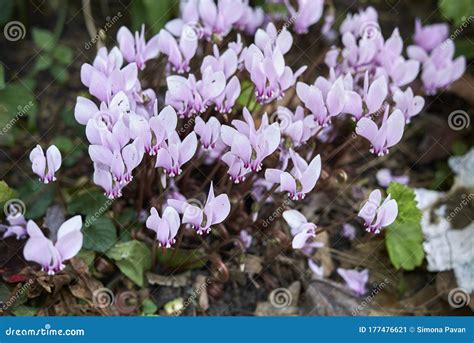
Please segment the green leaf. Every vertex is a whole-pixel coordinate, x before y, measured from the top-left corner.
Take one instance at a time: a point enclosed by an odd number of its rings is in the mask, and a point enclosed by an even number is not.
[[[65,83],[69,78],[69,73],[65,67],[57,65],[52,65],[52,66],[49,70],[50,73],[53,78],[60,83]]]
[[[5,76],[3,64],[0,64],[0,90],[4,89],[5,87]]]
[[[54,35],[51,31],[46,30],[37,28],[33,28],[32,35],[35,45],[41,49],[43,49],[48,52],[52,51],[56,44],[56,39]]]
[[[57,146],[57,147],[60,151],[63,154],[67,154],[71,152],[74,149],[75,145],[72,140],[68,137],[64,136],[56,136],[51,143]]]
[[[462,39],[460,38],[455,40],[456,51],[455,52],[456,57],[463,55],[467,60],[471,60],[474,59],[474,52],[472,40],[472,36],[471,38],[466,38]]]
[[[29,124],[29,128],[31,129],[35,127],[35,116],[37,109],[37,102],[35,97],[31,90],[26,87],[23,83],[11,83],[1,90],[0,91],[0,135],[5,134],[20,120],[24,118],[28,118]]]
[[[64,107],[60,113],[61,118],[63,123],[74,130],[73,131],[74,135],[80,137],[84,136],[85,138],[84,127],[78,123],[75,119],[74,114],[74,107]],[[79,95],[83,96],[86,94],[81,93]],[[81,151],[82,149],[82,144],[80,144],[81,146]]]
[[[78,159],[84,154],[82,150],[83,144],[80,144],[80,142],[75,142],[68,137],[64,136],[57,136],[52,140],[51,144],[56,145],[62,154],[63,158],[63,166],[73,166]]]
[[[25,217],[31,219],[36,219],[41,217],[45,214],[48,207],[53,203],[55,196],[56,185],[54,183],[46,185],[38,181],[29,181],[24,186],[19,189],[19,197],[25,204],[26,210]]]
[[[133,222],[131,221],[136,221],[137,219],[137,215],[136,211],[131,208],[125,208],[118,214],[117,219],[117,220],[122,226],[126,226],[131,223]]]
[[[95,251],[104,253],[108,250],[117,242],[117,238],[116,229],[113,222],[108,218],[101,217],[87,216],[85,221],[83,229],[84,239],[83,248]]]
[[[46,70],[51,67],[51,66],[53,62],[52,58],[48,55],[46,54],[39,54],[35,61],[35,66],[34,64],[33,70],[35,73],[38,72]]]
[[[453,20],[456,25],[460,24],[466,20],[466,16],[468,16],[474,13],[474,2],[471,0],[439,0],[439,6],[443,15]]]
[[[76,256],[84,261],[88,267],[91,267],[95,259],[96,253],[93,251],[85,249],[81,249],[79,253]]]
[[[157,261],[160,265],[170,269],[177,270],[185,270],[202,268],[206,264],[208,260],[207,256],[202,250],[196,249],[191,250],[181,249],[167,248],[169,249],[157,249]]]
[[[5,181],[0,181],[0,205],[1,205],[14,197],[15,191],[9,187]]]
[[[144,271],[149,269],[151,265],[151,253],[148,247],[144,243],[134,240],[128,242],[118,243],[105,254],[111,259],[115,261],[115,263],[122,272],[124,274],[139,286],[142,287],[144,283]]]
[[[13,310],[12,309],[12,313],[16,316],[35,316],[36,312],[37,314],[38,309],[33,307],[27,306],[25,306],[21,305],[23,306],[19,306]]]
[[[101,191],[95,190],[86,190],[83,192],[75,194],[71,201],[69,202],[68,207],[68,213],[72,215],[81,213],[79,214],[91,215],[96,217],[100,217],[106,212],[112,203],[112,200],[105,197]]]
[[[144,9],[145,10],[146,20],[148,27],[147,29],[151,29],[153,33],[158,33],[165,25],[170,19],[174,17],[176,8],[177,2],[176,0],[162,0],[158,1],[154,0],[142,0]]]
[[[242,83],[242,90],[240,95],[237,100],[237,102],[240,106],[244,107],[248,107],[249,111],[253,111],[260,107],[260,106],[256,101],[254,90],[255,89],[253,83],[245,79]]]
[[[14,1],[12,0],[3,0],[1,1],[0,2],[0,23],[2,26],[7,23],[10,19],[13,12]]]
[[[147,298],[146,300],[145,298],[141,306],[142,308],[142,315],[150,315],[156,313],[156,312],[158,309],[158,308],[154,302],[150,299]]]
[[[58,45],[53,51],[53,58],[55,59],[62,64],[66,66],[70,65],[73,59],[73,54],[72,50],[68,47],[63,45]]]
[[[412,270],[423,262],[424,252],[422,244],[423,240],[423,236],[420,222],[422,215],[416,204],[415,195],[414,191],[408,186],[396,183],[391,183],[386,192],[392,195],[390,196],[397,201],[398,209],[398,215],[394,223],[387,228],[385,238],[386,245],[390,259],[393,265],[398,269],[402,268],[406,270]]]

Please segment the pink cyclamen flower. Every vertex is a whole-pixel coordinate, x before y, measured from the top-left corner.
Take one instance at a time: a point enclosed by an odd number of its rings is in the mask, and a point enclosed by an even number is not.
[[[301,67],[294,74],[291,68],[285,65],[284,55],[288,52],[292,45],[293,39],[290,33],[284,28],[278,32],[273,23],[268,23],[266,30],[258,29],[255,35],[255,44],[253,44],[246,50],[244,63],[246,70],[250,73],[250,77],[255,86],[255,94],[257,101],[263,104],[268,103],[283,96],[285,91],[295,83],[297,78],[306,70],[306,66]]]
[[[321,126],[325,127],[331,123],[332,118],[342,113],[345,105],[345,92],[342,78],[340,78],[329,87],[318,87],[324,79],[324,84],[331,84],[321,76],[316,81],[315,85],[308,85],[302,82],[297,82],[297,95],[314,116],[315,121]]]
[[[152,156],[156,155],[159,149],[160,149],[164,146],[165,142],[176,130],[178,118],[175,110],[170,106],[165,106],[158,114],[158,108],[157,101],[155,101],[154,108],[154,115],[148,119],[142,116],[135,114],[131,114],[129,117],[129,127],[132,139],[139,138],[144,145],[145,152]]]
[[[388,87],[386,79],[384,76],[381,76],[376,79],[369,85],[369,79],[367,71],[364,78],[364,98],[363,96],[364,103],[367,109],[366,115],[374,114],[375,113],[382,108],[382,106],[388,94]],[[359,118],[356,115],[356,119],[361,119]]]
[[[144,70],[146,61],[157,57],[159,53],[158,44],[158,36],[156,35],[147,42],[145,39],[145,27],[143,24],[140,32],[135,32],[135,36],[131,33],[129,29],[124,26],[120,28],[117,34],[117,41],[124,58],[130,63],[135,62],[140,70]]]
[[[342,235],[350,240],[353,240],[356,236],[356,229],[353,225],[346,223],[342,225]]]
[[[253,7],[246,4],[241,16],[235,24],[235,26],[239,29],[250,35],[254,35],[256,31],[264,22],[265,18],[265,14],[264,10],[260,7]]]
[[[222,113],[230,113],[233,107],[241,92],[241,88],[239,80],[237,76],[233,76],[226,85],[224,92],[221,93],[221,95],[215,98],[214,101],[216,105],[216,110]]]
[[[98,50],[97,55],[94,60],[92,65],[86,63],[82,65],[81,70],[81,80],[83,84],[89,87],[92,81],[92,77],[100,79],[105,79],[110,76],[113,71],[118,70],[122,67],[123,63],[123,58],[122,54],[119,49],[120,48],[115,47],[108,53],[107,48],[103,47]],[[94,75],[94,73],[98,73],[98,75]]]
[[[152,207],[150,211],[150,216],[147,218],[146,223],[147,228],[152,230],[156,232],[156,240],[158,241],[159,245],[164,247],[169,248],[176,242],[175,237],[181,224],[178,212],[172,207],[167,206],[163,212],[163,216],[161,218],[156,208]]]
[[[89,154],[92,160],[99,168],[111,171],[114,181],[122,184],[130,182],[133,179],[132,172],[142,161],[144,153],[143,144],[139,138],[130,143],[125,145],[117,142],[118,138],[115,137],[117,144],[116,146],[92,145],[89,146]],[[128,142],[128,138],[124,141]]]
[[[422,71],[421,78],[425,91],[428,95],[432,95],[441,89],[445,89],[462,76],[465,71],[466,65],[466,60],[464,56],[460,56],[454,59],[455,46],[452,40],[450,38],[438,46],[428,55],[424,50],[417,46],[410,46],[408,49],[408,54],[411,58],[416,59],[422,62]]]
[[[9,224],[9,225],[0,225],[0,230],[5,231],[2,238],[4,239],[11,236],[15,236],[18,240],[26,237],[27,235],[26,227],[27,223],[23,214],[16,208],[11,204],[7,207],[8,213],[6,218]]]
[[[30,153],[29,157],[32,164],[32,169],[35,174],[39,176],[41,182],[47,184],[56,180],[55,174],[59,169],[62,162],[62,158],[59,149],[55,145],[51,145],[47,150],[45,155],[40,145],[37,145]]]
[[[181,117],[189,117],[197,113],[202,113],[207,110],[208,106],[226,90],[226,80],[223,71],[213,71],[210,66],[203,71],[201,80],[196,80],[195,76],[191,73],[187,78],[177,75],[172,75],[167,78],[167,83],[168,89],[165,96],[165,104],[173,106]]]
[[[221,137],[224,143],[232,149],[226,155],[225,162],[229,165],[230,169],[229,173],[234,181],[241,181],[239,175],[235,175],[233,170],[234,164],[238,164],[240,168],[246,169],[250,168],[253,172],[261,171],[263,160],[277,150],[280,141],[281,135],[278,123],[269,124],[268,116],[265,113],[262,117],[261,124],[257,130],[254,119],[248,110],[244,107],[243,112],[244,121],[240,120],[233,120],[232,124],[236,129],[226,125],[222,125],[221,130]],[[230,160],[233,163],[229,164]]]
[[[140,85],[138,78],[138,69],[136,63],[131,63],[122,68],[116,68],[115,64],[111,67],[106,67],[111,69],[109,73],[104,73],[102,69],[96,68],[85,63],[81,68],[81,80],[84,85],[88,87],[89,93],[101,101],[108,102],[117,94],[122,91],[128,95],[130,95],[138,89],[139,89]]]
[[[356,92],[351,90],[346,90],[345,95],[345,103],[343,112],[351,114],[355,120],[358,120],[365,116],[373,114],[380,110],[388,94],[388,87],[386,77],[382,75],[370,83],[369,80],[369,75],[367,71],[364,76],[363,93],[362,97]],[[352,85],[353,80],[349,73],[344,79]]]
[[[176,132],[172,132],[163,148],[158,151],[156,161],[155,167],[160,167],[164,169],[167,174],[171,177],[181,174],[182,170],[181,167],[193,157],[197,148],[197,138],[194,132],[189,133],[184,140],[181,140],[179,136]]]
[[[382,196],[380,190],[377,189],[371,192],[368,200],[364,202],[358,214],[358,216],[364,220],[364,225],[367,231],[373,233],[378,234],[382,228],[389,226],[394,222],[398,214],[398,206],[395,199],[391,199],[390,193],[385,200],[381,203]]]
[[[208,73],[208,75],[219,75],[218,72],[223,73],[226,82],[224,91],[216,97],[213,97],[213,101],[216,106],[216,110],[222,113],[230,113],[241,91],[240,82],[238,78],[234,75],[237,71],[239,62],[238,53],[231,48],[227,49],[224,53],[220,53],[217,45],[213,45],[213,55],[206,56],[203,61],[200,68],[202,74]]]
[[[305,116],[303,107],[299,106],[296,109],[294,113],[285,107],[279,106],[275,114],[278,121],[281,133],[284,136],[291,139],[291,142],[285,141],[286,146],[288,142],[291,147],[297,147],[305,143],[316,133],[318,126],[312,116]]]
[[[407,125],[411,120],[411,118],[419,114],[425,105],[425,101],[423,97],[419,96],[415,96],[412,89],[409,87],[404,91],[397,89],[392,97],[395,102],[395,107],[400,110],[404,114]]]
[[[27,230],[29,237],[25,245],[23,253],[26,260],[38,263],[42,266],[42,270],[48,273],[48,275],[53,275],[63,269],[65,261],[75,256],[81,249],[83,242],[83,235],[81,231],[82,225],[82,221],[81,216],[74,216],[62,224],[59,228],[57,234],[57,241],[53,243],[50,239],[46,238],[41,230],[36,223],[30,220],[27,224]]]
[[[213,116],[209,118],[207,123],[200,117],[196,117],[195,122],[194,132],[199,136],[202,145],[205,150],[214,149],[219,138],[220,134],[221,125],[219,121],[216,117]]]
[[[253,239],[252,235],[246,230],[241,230],[241,231],[239,234],[239,238],[242,242],[244,246],[245,249],[249,249],[252,243]]]
[[[293,26],[296,33],[300,34],[307,33],[310,26],[318,22],[322,15],[324,3],[324,0],[297,0],[298,9],[293,8],[289,1],[285,0],[285,3],[289,11],[290,16],[290,21],[293,21]]]
[[[392,173],[390,169],[386,168],[381,168],[376,174],[376,178],[378,182],[381,187],[388,187],[388,185],[392,182],[394,182],[402,184],[408,184],[410,178],[406,175],[396,176],[392,175]]]
[[[198,44],[198,35],[195,28],[189,25],[183,25],[178,43],[175,37],[165,29],[161,30],[158,35],[158,47],[160,52],[168,56],[168,61],[172,67],[172,69],[178,73],[188,72],[190,70],[189,65],[190,61],[194,56],[197,50]]]
[[[308,259],[308,265],[312,272],[313,272],[315,276],[319,277],[323,277],[324,275],[324,268],[321,264],[321,266],[319,266],[311,259]]]
[[[449,25],[445,23],[440,23],[423,26],[419,18],[416,18],[415,25],[415,32],[413,36],[413,41],[427,52],[431,51],[438,46],[448,38],[449,32]]]
[[[361,271],[353,270],[349,269],[337,268],[337,273],[343,278],[347,285],[356,295],[361,296],[367,292],[366,286],[368,281],[369,275],[368,268]]]
[[[362,36],[364,33],[364,31],[371,27],[378,27],[378,13],[371,5],[365,9],[360,9],[358,13],[349,13],[343,21],[340,26],[340,33],[343,34],[349,32],[357,36]]]
[[[126,185],[115,181],[114,177],[108,168],[103,166],[99,164],[95,164],[94,167],[93,182],[97,185],[103,188],[104,191],[104,195],[110,199],[114,199],[122,196],[122,188]]]
[[[387,106],[385,110],[380,128],[377,125],[374,120],[365,117],[359,120],[357,124],[356,131],[357,134],[367,139],[371,144],[370,152],[376,155],[381,156],[388,154],[390,148],[397,144],[401,139],[403,135],[405,123],[405,118],[402,112],[397,109],[389,116],[389,106]]]
[[[418,74],[420,69],[420,61],[413,59],[405,59],[402,54],[403,50],[403,41],[399,33],[398,28],[395,28],[390,38],[385,41],[383,46],[377,54],[376,60],[382,66],[379,69],[380,74],[384,75],[390,78],[392,84],[398,87],[404,86],[414,81]]]
[[[168,205],[174,208],[183,215],[182,219],[182,223],[190,224],[192,228],[196,230],[198,234],[209,233],[211,230],[211,226],[222,222],[226,219],[230,212],[230,202],[228,196],[225,194],[218,195],[217,198],[214,194],[213,184],[211,181],[211,184],[206,202],[203,208],[192,202],[170,199],[167,201]]]
[[[269,182],[276,184],[280,184],[280,192],[286,191],[291,199],[296,200],[300,200],[304,198],[306,194],[310,192],[315,186],[319,178],[321,171],[321,159],[319,154],[313,158],[309,164],[299,155],[291,149],[290,152],[290,157],[293,162],[293,169],[289,172],[270,168],[265,171],[265,179]]]
[[[214,0],[199,0],[198,5],[198,11],[202,26],[201,30],[205,38],[210,38],[214,35],[220,38],[222,38],[230,32],[234,25],[240,18],[244,10],[248,6],[244,0],[217,0],[217,6]]]
[[[321,242],[314,242],[308,243],[308,241],[316,236],[316,232],[315,231],[317,227],[314,223],[310,223],[307,219],[303,214],[296,210],[287,210],[283,212],[283,217],[284,219],[290,227],[292,236],[293,234],[292,248],[295,249],[309,250],[313,248],[317,248],[323,245]]]

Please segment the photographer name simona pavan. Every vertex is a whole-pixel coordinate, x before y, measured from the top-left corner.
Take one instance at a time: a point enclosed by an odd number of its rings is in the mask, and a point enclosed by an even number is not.
[[[439,327],[428,327],[420,326],[416,328],[416,332],[419,333],[466,333],[466,328],[464,327],[453,327],[449,326]]]

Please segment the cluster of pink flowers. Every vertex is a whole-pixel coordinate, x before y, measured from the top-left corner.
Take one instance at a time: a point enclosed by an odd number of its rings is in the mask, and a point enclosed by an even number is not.
[[[355,14],[348,15],[341,25],[342,48],[333,47],[326,55],[325,62],[330,70],[328,77],[318,76],[312,85],[296,80],[306,69],[305,65],[295,72],[285,63],[285,55],[293,46],[293,36],[285,25],[280,31],[270,21],[263,30],[264,16],[261,9],[252,9],[246,1],[227,1],[194,0],[181,3],[181,17],[170,22],[154,37],[146,42],[142,31],[134,35],[122,27],[117,38],[120,49],[100,50],[92,66],[87,64],[83,66],[82,81],[101,103],[99,107],[87,99],[79,97],[76,108],[76,119],[86,126],[86,133],[91,145],[89,151],[95,167],[94,179],[111,198],[120,196],[122,188],[132,180],[133,170],[139,166],[144,154],[156,157],[155,165],[171,178],[181,174],[183,166],[196,155],[206,155],[206,163],[214,163],[218,157],[227,165],[229,176],[234,183],[243,183],[250,174],[264,172],[253,180],[255,192],[264,192],[274,185],[293,200],[301,200],[314,189],[322,170],[320,155],[302,155],[297,151],[321,132],[325,133],[335,119],[350,116],[356,123],[355,133],[369,140],[372,154],[383,156],[401,140],[406,124],[423,109],[424,101],[409,85],[418,76],[421,63],[425,71],[438,62],[449,66],[449,56],[442,62],[436,55],[436,48],[451,50],[449,41],[440,48],[446,34],[445,26],[421,27],[418,21],[415,36],[416,46],[410,47],[410,58],[403,56],[403,42],[396,28],[386,40],[381,32],[376,11],[370,7]],[[181,223],[189,224],[200,234],[208,232],[213,224],[222,222],[231,210],[227,194],[214,198],[212,185],[206,206],[200,209],[182,199],[170,199],[161,217],[154,208],[146,225],[157,232],[157,240],[164,246],[171,246]],[[219,114],[232,114],[241,91],[242,74],[248,72],[257,102],[267,104],[283,97],[287,89],[294,86],[301,105],[294,110],[280,106],[272,119],[265,113],[258,119],[245,107],[241,109],[243,120],[235,119],[225,124]],[[142,90],[137,71],[146,67],[144,63],[162,53],[169,63],[164,109],[159,111],[154,90]],[[283,1],[292,17],[293,31],[303,34],[322,17],[323,1],[298,1],[296,10],[289,2]],[[373,215],[367,213],[367,205],[360,213],[369,231],[376,233],[396,218],[396,202],[388,198],[382,205],[378,204]],[[254,43],[247,47],[243,45],[240,34],[223,51],[214,43],[211,55],[202,56],[198,46],[201,40],[218,41],[234,29],[254,34]],[[309,227],[295,235],[294,246],[300,248],[314,235],[314,227]],[[183,136],[178,133],[179,118],[193,118],[194,129]],[[190,72],[190,61],[198,56],[202,58],[198,72]],[[265,167],[264,161],[274,154],[278,165],[272,168]],[[437,90],[439,86],[430,86],[425,83],[427,91]],[[371,194],[370,205],[381,197]],[[458,77],[463,72],[460,67],[455,73],[447,73]],[[222,208],[217,213],[215,206]],[[122,66],[125,59],[129,64]]]
[[[190,0],[181,2],[181,17],[171,21],[156,35],[146,42],[144,27],[134,34],[122,26],[117,35],[118,48],[100,48],[92,64],[83,64],[80,78],[94,100],[78,96],[75,111],[75,119],[85,127],[90,157],[94,165],[93,180],[111,200],[121,196],[123,188],[131,182],[146,155],[153,159],[164,186],[168,185],[173,194],[160,208],[152,207],[145,225],[156,233],[156,239],[161,246],[170,247],[175,243],[180,226],[185,224],[200,234],[209,233],[213,225],[221,224],[232,211],[228,194],[215,195],[212,181],[205,205],[197,206],[181,195],[173,178],[183,173],[184,164],[196,162],[210,164],[223,162],[234,185],[251,179],[251,191],[258,201],[271,201],[263,195],[271,189],[287,193],[290,199],[302,201],[316,186],[322,172],[324,152],[302,151],[313,140],[325,141],[325,136],[336,121],[351,118],[356,122],[355,133],[370,141],[370,151],[377,156],[384,155],[401,140],[406,125],[423,109],[424,99],[409,86],[422,70],[421,78],[428,95],[447,87],[462,75],[465,65],[463,57],[452,61],[454,46],[447,38],[447,28],[440,24],[422,27],[417,21],[414,46],[408,47],[408,57],[404,56],[403,41],[397,28],[386,40],[381,31],[376,11],[371,7],[346,17],[341,26],[342,46],[331,48],[324,61],[330,69],[328,77],[318,76],[312,85],[296,80],[307,70],[305,65],[293,71],[284,58],[293,45],[293,36],[286,25],[280,30],[271,22],[264,24],[267,19],[261,8],[251,8],[246,0]],[[35,242],[51,253],[48,263],[40,262],[50,274],[62,270],[62,261],[77,253],[76,245],[63,252],[68,237],[79,238],[79,223],[73,217],[54,244],[45,238],[35,225],[29,222],[26,228],[30,237],[28,248]],[[382,202],[382,193],[375,189],[359,213],[368,231],[376,233],[393,223],[398,213],[397,203],[389,196]],[[292,229],[293,247],[308,254],[321,245],[313,241],[317,227],[296,210],[288,210],[282,215]],[[280,106],[273,115],[254,113],[245,106],[237,105],[244,80],[251,84],[255,100],[262,105],[273,103],[293,87],[300,102],[294,108]],[[283,1],[292,17],[292,29],[296,34],[306,33],[323,15],[323,1],[301,1],[296,9],[289,1]],[[141,73],[150,61],[160,56],[167,59],[165,104],[159,104],[155,90],[142,88]],[[61,163],[59,151],[52,145],[45,154],[39,146],[30,155],[34,171],[43,182],[52,182]],[[233,30],[254,36],[254,43],[244,47],[240,34],[224,49],[218,44],[213,45],[211,54],[205,55],[199,44],[218,43]],[[334,19],[328,14],[323,30],[328,31]],[[25,256],[32,261],[39,261],[30,248]],[[25,220],[10,221],[11,226],[25,226]],[[191,61],[200,58],[197,70],[191,70]],[[194,124],[188,129],[183,129],[183,120]],[[243,235],[249,247],[252,241],[247,232]],[[319,267],[309,260],[310,268],[320,271]],[[361,293],[364,287],[357,283],[356,292]],[[347,280],[349,274],[341,270],[340,275]],[[25,233],[12,229],[19,237]],[[367,279],[365,271],[361,279]]]

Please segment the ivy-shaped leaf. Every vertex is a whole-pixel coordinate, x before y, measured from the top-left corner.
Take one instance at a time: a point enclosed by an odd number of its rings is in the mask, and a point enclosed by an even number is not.
[[[398,215],[394,223],[387,228],[385,238],[386,245],[390,259],[393,265],[398,269],[402,268],[406,270],[412,270],[423,262],[424,252],[422,244],[423,240],[423,236],[420,222],[422,214],[417,205],[414,191],[408,186],[396,183],[391,183],[387,189],[387,193],[391,194],[392,198],[396,200],[398,205]]]
[[[92,216],[88,216],[84,222],[83,232],[84,236],[84,240],[83,247],[87,249],[99,252],[105,253],[109,249],[117,242],[117,238],[116,229],[113,222],[108,218]]]
[[[92,215],[98,218],[105,214],[108,210],[112,203],[112,201],[104,196],[103,193],[97,190],[88,190],[74,195],[67,207],[68,213],[72,215],[81,213],[87,215]]]
[[[26,212],[25,217],[29,219],[36,219],[44,216],[49,206],[53,203],[55,196],[56,184],[54,183],[46,185],[38,181],[30,181],[23,186],[19,190],[19,197],[25,204]]]
[[[202,250],[196,249],[177,249],[173,248],[163,249],[159,248],[161,249],[157,249],[157,255],[156,255],[158,264],[164,267],[172,270],[179,271],[202,268],[208,261],[208,257]]]
[[[114,261],[117,266],[122,272],[124,274],[139,286],[142,287],[144,283],[144,272],[151,267],[151,253],[148,247],[144,243],[134,240],[117,244],[107,252],[107,256]]]
[[[15,193],[14,190],[9,187],[5,181],[0,181],[0,205],[13,198]]]
[[[41,49],[43,49],[48,52],[52,51],[52,50],[55,46],[57,42],[53,32],[46,30],[37,28],[33,28],[32,35],[35,45]]]
[[[439,0],[439,6],[443,15],[453,20],[456,25],[460,24],[467,19],[468,16],[474,14],[474,2],[471,0]]]

